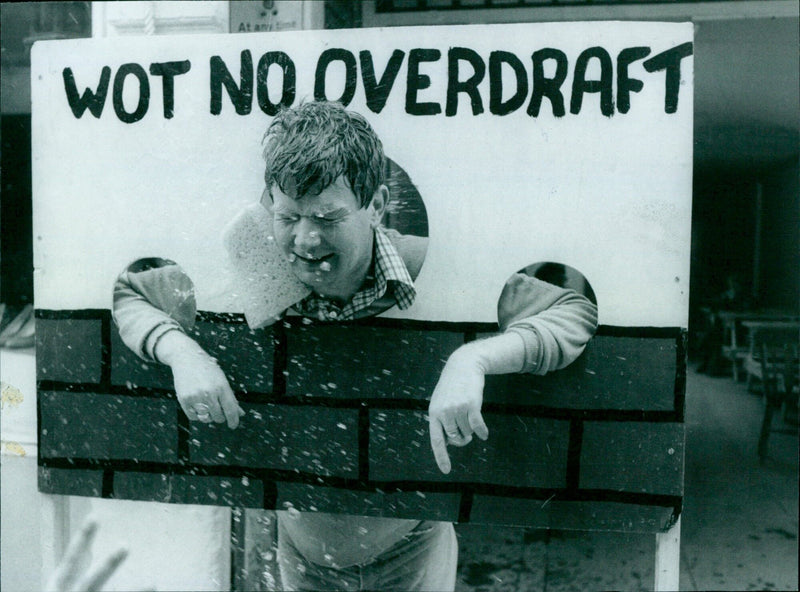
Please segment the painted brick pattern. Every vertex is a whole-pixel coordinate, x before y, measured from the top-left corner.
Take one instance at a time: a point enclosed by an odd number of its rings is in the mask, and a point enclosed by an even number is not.
[[[111,368],[110,377],[112,385],[130,388],[157,388],[173,390],[173,380],[171,371],[167,366],[140,358],[123,343],[115,326],[111,327],[110,333],[111,355]]]
[[[674,340],[649,338],[597,336],[588,345],[582,356],[565,369],[542,376],[515,374],[487,377],[483,401],[523,405],[541,405],[555,408],[641,410],[664,411],[673,409],[676,366],[676,345]]]
[[[665,530],[669,527],[673,518],[674,509],[669,507],[651,506],[611,502],[593,501],[589,502],[555,502],[551,511],[551,527],[556,529],[575,530],[604,530],[634,532],[651,532]]]
[[[448,447],[453,469],[448,475],[441,474],[435,463],[431,449],[426,415],[421,412],[393,410],[373,410],[370,415],[369,457],[370,461],[370,478],[379,481],[432,481],[475,482],[524,487],[564,487],[566,483],[566,466],[569,437],[569,422],[542,418],[483,414],[490,432],[488,441],[474,440],[469,446],[462,448]]]
[[[287,345],[289,361],[287,383],[287,394],[352,398],[429,399],[448,356],[464,341],[463,334],[443,331],[424,331],[356,325],[319,324],[291,328],[288,333]],[[352,371],[357,367],[359,372]]]
[[[457,493],[436,493],[417,491],[380,490],[367,492],[289,482],[278,482],[276,508],[283,511],[292,508],[301,511],[310,511],[417,519],[448,521],[457,521],[461,495]]]
[[[674,508],[667,507],[596,501],[551,501],[539,499],[525,499],[485,495],[475,495],[472,506],[470,521],[477,523],[490,523],[567,530],[603,530],[629,532],[657,532],[667,529],[673,516]]]
[[[128,472],[115,472],[113,485],[114,497],[131,500],[144,501],[154,501],[167,503],[172,500],[170,481],[170,475],[158,473]]]
[[[100,318],[92,319],[50,319],[38,317],[36,323],[37,379],[73,383],[99,383],[102,375],[102,322]]]
[[[192,422],[186,431],[178,426],[187,423],[174,398],[150,389],[173,390],[170,370],[139,359],[123,345],[104,311],[77,311],[75,318],[66,318],[69,311],[37,315],[40,394],[40,490],[51,493],[246,507],[262,507],[411,518],[528,525],[549,528],[656,532],[667,527],[682,496],[684,426],[680,422],[683,384],[675,334],[664,331],[649,337],[597,335],[576,364],[545,377],[518,375],[487,378],[484,416],[491,432],[488,442],[476,440],[466,448],[448,448],[454,468],[448,476],[439,472],[431,451],[425,407],[446,359],[465,339],[465,333],[441,325],[421,328],[358,323],[345,325],[292,323],[277,330],[250,331],[238,317],[201,314],[193,336],[217,358],[237,393],[247,393],[242,404],[247,413],[238,429]],[[110,344],[110,356],[104,357],[104,344]]]
[[[191,423],[190,459],[193,463],[279,469],[328,476],[355,477],[358,472],[358,411],[353,409],[337,409],[307,406],[243,404],[246,413],[237,429],[233,430],[222,424],[204,424],[197,422]]]
[[[586,422],[584,426],[583,441],[580,463],[580,487],[591,489],[605,489],[630,492],[675,495],[680,496],[683,492],[684,425],[676,423],[610,422]]]
[[[38,489],[43,493],[94,497],[98,497],[102,495],[103,470],[71,469],[44,467],[39,467],[38,474]]]
[[[250,391],[260,393],[270,393],[273,388],[273,367],[274,349],[272,331],[268,329],[251,331],[244,322],[216,323],[208,321],[198,321],[195,326],[192,335],[205,350],[215,357],[226,374],[234,391]]]
[[[121,471],[114,474],[114,498],[173,503],[259,508],[263,507],[263,498],[264,488],[261,480],[247,477],[230,477],[132,472]]]
[[[153,462],[177,462],[177,404],[174,400],[78,392],[40,392],[40,452],[43,457],[64,457],[86,459],[134,459]]]
[[[199,321],[191,333],[192,337],[217,359],[234,390],[261,393],[271,393],[273,386],[273,368],[274,348],[271,330],[252,331],[242,322],[218,323]],[[161,364],[144,360],[132,352],[121,340],[116,327],[111,328],[111,349],[112,353],[111,382],[115,386],[159,388],[173,390],[173,378],[169,368]]]

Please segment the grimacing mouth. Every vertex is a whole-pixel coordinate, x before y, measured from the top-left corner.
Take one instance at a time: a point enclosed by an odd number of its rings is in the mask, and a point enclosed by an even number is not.
[[[325,261],[331,258],[336,254],[332,253],[329,253],[320,257],[315,257],[308,253],[304,256],[292,251],[290,254],[290,260],[292,256],[303,261],[308,263],[315,264]]]

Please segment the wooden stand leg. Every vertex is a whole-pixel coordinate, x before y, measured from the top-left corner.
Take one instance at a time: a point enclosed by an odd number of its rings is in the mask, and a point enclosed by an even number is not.
[[[770,434],[774,412],[774,407],[768,398],[765,397],[765,410],[759,437],[757,450],[759,457],[762,462],[767,458],[768,442]]]
[[[655,558],[655,579],[654,588],[655,592],[675,591],[679,590],[680,560],[680,529],[681,519],[679,515],[677,522],[666,532],[656,534]]]
[[[277,560],[277,517],[274,511],[268,510],[245,509],[241,511],[238,527],[232,526],[232,534],[236,534],[238,540],[234,542],[233,548],[240,547],[238,554],[234,553],[233,574],[233,591],[240,590],[270,592],[281,590]]]

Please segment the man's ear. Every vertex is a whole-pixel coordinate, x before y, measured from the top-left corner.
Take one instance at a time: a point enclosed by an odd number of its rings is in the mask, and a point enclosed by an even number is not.
[[[261,206],[265,208],[268,212],[272,213],[273,209],[273,201],[270,189],[269,187],[265,187],[263,191],[261,196],[260,201]]]
[[[369,206],[371,215],[371,223],[374,229],[375,228],[380,225],[389,201],[389,191],[387,185],[380,185],[373,195],[372,199]]]

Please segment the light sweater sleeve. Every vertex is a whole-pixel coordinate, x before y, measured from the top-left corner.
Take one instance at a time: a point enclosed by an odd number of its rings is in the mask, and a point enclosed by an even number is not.
[[[193,329],[196,313],[196,305],[193,282],[176,263],[165,259],[152,258],[138,260],[127,267],[120,275],[114,284],[112,314],[122,340],[130,349],[145,360],[155,360],[154,351],[159,339],[167,332],[173,330],[187,331]]]
[[[515,274],[505,286],[498,305],[498,320],[501,331],[518,333],[525,343],[525,361],[521,372],[541,374],[566,367],[581,354],[590,338],[594,335],[597,325],[597,307],[590,300],[570,289],[565,289],[523,274]]]

